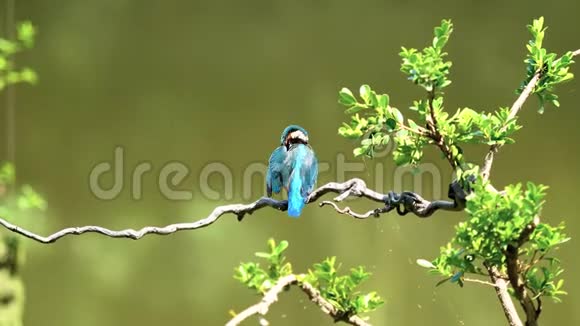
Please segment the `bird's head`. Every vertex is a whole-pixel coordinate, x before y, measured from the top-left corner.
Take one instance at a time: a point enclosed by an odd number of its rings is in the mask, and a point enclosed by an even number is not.
[[[281,145],[285,146],[287,149],[293,144],[303,144],[307,145],[309,141],[308,135],[307,131],[303,128],[299,126],[295,125],[291,125],[286,127],[281,136]]]

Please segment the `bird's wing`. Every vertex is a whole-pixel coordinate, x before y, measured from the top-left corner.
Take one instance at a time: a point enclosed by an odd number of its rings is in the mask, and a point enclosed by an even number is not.
[[[309,146],[299,144],[290,148],[287,154],[283,172],[287,174],[288,176],[284,178],[285,182],[290,182],[291,178],[294,177],[294,169],[296,166],[297,161],[300,161],[300,178],[302,179],[301,186],[301,192],[303,197],[305,198],[313,191],[316,184],[318,173],[318,162],[316,156],[313,151]]]
[[[305,173],[304,178],[304,185],[303,185],[306,197],[313,191],[317,181],[318,173],[318,161],[315,154],[311,148],[307,147],[307,152],[305,156],[304,169]]]
[[[283,178],[282,171],[284,167],[284,160],[285,162],[287,152],[285,146],[280,146],[273,151],[271,155],[269,160],[269,164],[266,177],[267,195],[271,198],[272,192],[276,193],[280,192],[284,182]]]

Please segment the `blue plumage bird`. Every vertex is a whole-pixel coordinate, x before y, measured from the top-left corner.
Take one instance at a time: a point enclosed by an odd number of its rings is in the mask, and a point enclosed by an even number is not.
[[[279,193],[283,187],[287,190],[288,196],[288,215],[294,217],[299,217],[309,195],[313,191],[316,184],[318,172],[318,162],[314,153],[309,144],[308,132],[302,127],[295,125],[289,125],[282,133],[279,147],[274,150],[270,157],[266,179],[267,187],[267,193],[269,197],[274,193]]]

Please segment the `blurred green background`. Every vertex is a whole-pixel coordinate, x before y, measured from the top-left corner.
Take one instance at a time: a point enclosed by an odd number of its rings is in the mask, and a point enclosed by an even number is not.
[[[391,95],[391,103],[403,110],[424,93],[406,81],[399,69],[399,46],[422,47],[431,41],[432,28],[444,18],[451,18],[456,27],[448,48],[453,65],[445,106],[452,111],[464,106],[489,111],[513,103],[514,91],[524,77],[525,44],[529,38],[525,25],[543,14],[549,27],[545,46],[559,53],[580,47],[579,1],[377,1],[138,1],[134,0],[58,1],[29,0],[16,2],[16,21],[30,19],[39,29],[36,48],[19,56],[18,61],[34,68],[40,76],[39,85],[16,87],[16,162],[19,183],[31,183],[48,201],[46,228],[28,224],[32,230],[49,230],[91,224],[117,229],[191,221],[204,217],[217,205],[242,201],[242,173],[249,164],[266,161],[284,126],[296,122],[310,131],[312,144],[320,160],[331,163],[331,170],[320,174],[319,184],[336,180],[336,155],[343,152],[351,162],[353,144],[337,136],[337,128],[346,118],[337,101],[337,91],[344,86],[356,89],[362,82]],[[229,215],[209,228],[162,237],[151,235],[139,241],[112,239],[92,234],[62,239],[51,246],[29,242],[24,277],[26,288],[25,325],[45,325],[221,325],[229,318],[228,310],[239,311],[259,298],[232,278],[233,270],[241,261],[254,260],[253,252],[264,249],[269,236],[290,241],[288,255],[298,273],[329,255],[336,255],[345,268],[365,264],[374,274],[364,289],[379,291],[387,303],[369,316],[375,325],[504,325],[505,319],[492,288],[474,284],[461,289],[450,285],[435,288],[436,279],[414,263],[417,258],[433,258],[454,233],[453,225],[464,218],[464,214],[440,213],[429,219],[391,214],[361,222],[311,204],[300,219],[289,219],[285,214],[264,208],[240,223]],[[580,231],[574,195],[580,181],[577,125],[580,81],[575,80],[559,89],[562,107],[539,116],[535,97],[527,103],[520,118],[524,127],[516,136],[517,143],[501,150],[491,175],[496,187],[527,180],[550,185],[543,220],[556,224],[565,219],[573,240],[560,250],[568,293],[561,305],[546,301],[542,325],[580,324],[580,281],[575,277],[580,267],[575,252]],[[274,325],[332,325],[332,321],[295,289],[282,296],[266,318]],[[101,201],[89,191],[89,174],[95,163],[112,160],[115,146],[125,147],[125,186],[117,199]],[[234,199],[211,201],[200,194],[199,173],[210,162],[224,162],[234,175]],[[165,162],[179,161],[189,166],[191,173],[179,188],[194,192],[192,201],[169,201],[159,192],[157,177]],[[131,174],[135,165],[148,160],[155,168],[144,176],[142,200],[131,199]],[[424,160],[439,167],[442,179],[441,193],[445,196],[451,171],[434,149]],[[393,187],[394,164],[386,157],[383,167],[385,191]],[[367,161],[367,170],[345,175],[374,181],[376,162]],[[472,148],[467,158],[481,163],[485,148]],[[253,197],[258,198],[263,192],[263,179],[253,178]],[[374,207],[369,201],[347,203],[360,210]],[[219,176],[209,178],[216,190],[224,187]],[[431,198],[431,180],[425,180],[423,194]],[[107,175],[102,184],[112,185],[112,175]],[[412,187],[410,174],[403,185]],[[580,76],[580,66],[572,69]]]

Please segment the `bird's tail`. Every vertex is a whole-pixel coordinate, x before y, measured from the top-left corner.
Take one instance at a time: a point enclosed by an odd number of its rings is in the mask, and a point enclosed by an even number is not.
[[[300,162],[295,168],[292,174],[289,186],[288,195],[288,215],[292,217],[299,217],[303,208],[305,205],[305,199],[303,195],[302,190],[303,183],[300,172]]]

